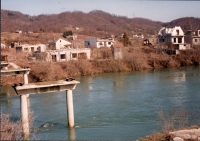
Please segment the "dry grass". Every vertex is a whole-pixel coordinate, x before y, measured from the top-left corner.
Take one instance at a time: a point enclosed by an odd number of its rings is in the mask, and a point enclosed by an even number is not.
[[[22,121],[20,120],[15,121],[15,122],[11,120],[10,115],[8,114],[1,114],[1,130],[0,139],[3,140],[23,140],[24,137],[23,136]],[[33,113],[30,113],[29,116],[29,127],[32,128],[33,128],[32,124],[34,120]]]
[[[198,129],[200,124],[200,121],[199,116],[200,112],[198,111],[193,112],[195,113],[189,113],[186,108],[185,109],[184,107],[177,110],[166,113],[165,114],[161,108],[158,112],[158,115],[160,120],[161,128],[162,133],[157,133],[144,137],[146,138],[139,139],[139,141],[173,141],[174,136],[175,137],[172,133],[171,135],[170,132],[175,131],[186,129]],[[187,139],[184,141],[196,141],[199,139]]]
[[[196,111],[192,113],[189,113],[185,107],[183,107],[175,111],[169,112],[167,113],[169,114],[164,113],[162,109],[159,110],[158,113],[161,125],[162,131],[163,133],[167,133],[178,129],[186,129],[191,126],[194,127],[193,125],[200,125],[200,119],[199,117],[200,111]]]

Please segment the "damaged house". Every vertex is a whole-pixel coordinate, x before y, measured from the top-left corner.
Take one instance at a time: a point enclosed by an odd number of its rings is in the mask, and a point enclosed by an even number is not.
[[[47,50],[44,52],[35,52],[33,55],[36,59],[37,60],[52,62],[56,62],[65,61],[73,60],[86,59],[90,59],[90,49],[86,48],[71,48],[71,43],[63,39],[59,38],[59,39],[52,41],[54,40],[49,41],[48,44]]]
[[[176,26],[172,28],[163,27],[161,28],[158,34],[158,44],[162,45],[163,44],[167,44],[165,45],[169,44],[173,45],[174,49],[177,50],[185,50],[190,48],[189,44],[185,44],[184,37],[184,33],[181,27],[180,26]]]

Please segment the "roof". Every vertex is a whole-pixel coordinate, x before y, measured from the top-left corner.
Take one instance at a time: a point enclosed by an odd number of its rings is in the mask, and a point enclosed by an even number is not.
[[[173,32],[176,28],[180,28],[181,30],[183,29],[179,26],[176,26],[172,28],[164,27],[162,27],[159,32],[158,35],[161,35],[172,34]]]
[[[60,40],[64,40],[65,41],[69,43],[67,44],[71,44],[72,43],[64,39],[60,38],[56,39],[54,38],[53,40],[49,40],[48,43],[54,43]]]

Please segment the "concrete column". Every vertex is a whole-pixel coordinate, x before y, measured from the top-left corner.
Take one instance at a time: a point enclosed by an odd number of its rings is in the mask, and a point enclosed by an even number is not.
[[[26,72],[24,75],[24,84],[28,84],[28,74]]]
[[[28,84],[28,73],[25,73],[24,76],[24,84]],[[27,98],[28,108],[30,105],[29,98],[29,94],[26,94]]]
[[[27,136],[29,133],[29,124],[28,113],[27,96],[25,95],[20,95],[21,112],[22,126],[24,135]]]
[[[66,93],[67,108],[68,119],[68,123],[69,127],[74,127],[74,116],[73,101],[72,90],[67,90]]]

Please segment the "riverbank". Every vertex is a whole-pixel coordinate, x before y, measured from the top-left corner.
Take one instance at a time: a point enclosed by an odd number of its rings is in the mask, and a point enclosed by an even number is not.
[[[177,130],[172,132],[166,133],[158,133],[151,135],[144,137],[146,138],[139,139],[139,141],[199,141],[200,139],[200,128],[197,126],[192,126],[194,127],[190,127],[190,129],[185,129]]]
[[[14,49],[6,49],[2,50],[2,55],[8,55],[8,61],[14,63],[19,66],[23,68],[24,67],[28,67],[32,70],[29,75],[29,82],[36,82],[56,80],[63,79],[70,77],[89,75],[102,73],[115,72],[119,72],[136,71],[145,69],[149,69],[166,68],[175,67],[179,68],[181,66],[196,65],[200,65],[200,48],[193,49],[185,51],[181,51],[180,55],[169,55],[165,53],[155,49],[148,47],[140,47],[136,48],[130,47],[128,48],[123,48],[123,59],[117,60],[112,59],[111,53],[110,49],[103,50],[99,50],[98,58],[93,57],[93,59],[89,60],[85,60],[57,62],[31,61],[28,58],[29,54],[20,52],[21,53],[17,53]],[[22,76],[3,76],[1,82],[3,86],[8,85],[12,85],[15,83],[23,82]],[[13,66],[8,66],[11,68]]]

